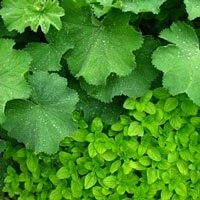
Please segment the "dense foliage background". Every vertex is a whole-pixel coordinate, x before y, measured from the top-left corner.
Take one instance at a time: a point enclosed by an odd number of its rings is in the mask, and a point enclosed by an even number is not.
[[[146,1],[128,0],[2,0],[0,10],[0,148],[0,158],[1,166],[0,187],[2,191],[2,198],[9,196],[15,199],[121,199],[198,199],[200,195],[200,148],[199,137],[200,119],[199,115],[200,97],[200,52],[199,48],[200,24],[200,0],[150,0]]]

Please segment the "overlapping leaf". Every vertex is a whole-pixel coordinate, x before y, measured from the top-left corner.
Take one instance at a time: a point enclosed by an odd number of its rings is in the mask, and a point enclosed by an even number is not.
[[[30,92],[29,89],[27,82],[25,81],[24,74],[29,70],[31,59],[29,55],[26,52],[22,51],[18,51],[13,49],[14,44],[15,44],[13,40],[0,39],[0,123],[2,123],[4,119],[4,110],[6,102],[13,99],[22,98],[26,98],[28,97]]]
[[[167,0],[158,0],[160,1],[154,0],[142,0],[144,1],[138,0],[116,0],[118,1],[110,0],[94,0],[96,1],[90,0],[90,2],[92,5],[92,7],[94,10],[95,15],[99,17],[107,13],[113,7],[118,8],[125,12],[132,12],[136,14],[143,12],[151,12],[155,14],[158,14],[160,10],[160,6]]]
[[[160,70],[164,72],[163,83],[164,87],[168,88],[172,95],[174,95],[185,92],[196,104],[200,105],[200,78],[199,80],[200,74],[200,58],[199,41],[195,32],[193,28],[186,24],[181,22],[177,22],[172,25],[170,29],[166,29],[160,33],[160,37],[172,43],[164,47],[160,47],[154,52],[153,57],[153,64]]]
[[[135,31],[132,27],[128,25],[129,19],[129,15],[120,12],[115,10],[107,15],[103,21],[98,21],[92,17],[93,20],[91,22],[91,16],[88,8],[83,9],[81,10],[71,5],[69,1],[64,1],[63,6],[66,10],[66,15],[63,19],[63,24],[65,27],[64,31],[69,32],[68,36],[69,35],[74,43],[74,48],[73,50],[67,59],[69,66],[70,71],[77,77],[82,76],[89,83],[95,85],[100,85],[105,84],[108,76],[113,72],[120,76],[125,76],[131,73],[135,65],[134,58],[132,51],[137,49],[141,46],[142,42],[142,38],[139,32]]]
[[[26,48],[25,50],[30,54],[32,58],[31,69],[33,71],[57,71],[61,69],[60,61],[64,53],[66,53],[71,47],[72,49],[72,45],[68,37],[66,37],[66,34],[62,34],[65,32],[61,32],[54,30],[56,29],[50,29],[49,33],[47,34],[47,38],[49,42],[49,44],[45,43],[29,43]]]
[[[76,130],[76,125],[71,117],[71,113],[75,108],[75,106],[78,100],[78,97],[75,91],[68,88],[67,87],[66,79],[62,78],[55,74],[50,74],[43,72],[38,72],[33,74],[30,78],[30,83],[32,90],[31,100],[16,100],[9,102],[7,111],[6,112],[7,120],[5,121],[4,128],[8,131],[8,135],[15,138],[19,141],[25,143],[26,147],[33,149],[37,152],[45,152],[49,154],[54,153],[58,150],[59,143],[64,137],[69,136]]]
[[[159,10],[160,6],[167,0],[142,0],[144,1],[138,0],[122,0],[120,1],[122,5],[122,10],[126,12],[129,11],[133,12],[137,14],[141,12],[153,12],[155,14],[159,13]]]
[[[184,0],[184,1],[186,8],[186,9],[188,13],[189,19],[192,20],[198,17],[200,17],[200,0]]]
[[[142,48],[135,52],[136,56],[137,67],[130,75],[123,77],[119,77],[113,74],[108,79],[106,86],[93,86],[88,84],[84,81],[81,81],[83,89],[87,91],[88,94],[102,101],[103,102],[110,102],[114,96],[121,95],[127,95],[127,96],[136,98],[143,95],[149,88],[151,83],[155,78],[157,74],[157,72],[153,66],[151,64],[151,55],[153,51],[153,50],[160,44],[151,37],[146,37],[143,45]]]
[[[92,1],[93,0],[89,1],[93,4],[91,4],[92,6],[92,10],[93,8],[94,14],[98,17],[100,17],[105,14],[109,12],[109,11],[113,6],[113,0],[100,0]]]
[[[16,30],[22,33],[26,27],[30,26],[33,31],[37,31],[38,27],[40,26],[43,32],[47,33],[50,27],[50,25],[53,25],[57,30],[61,29],[62,24],[60,19],[64,14],[64,10],[59,6],[58,1],[59,0],[45,0],[47,1],[41,0],[14,0],[16,1],[10,0],[3,0],[2,5],[2,9],[0,10],[0,14],[4,20],[5,23],[9,31],[10,30]]]

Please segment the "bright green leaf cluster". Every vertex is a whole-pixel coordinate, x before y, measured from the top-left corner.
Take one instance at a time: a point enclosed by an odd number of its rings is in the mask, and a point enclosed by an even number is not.
[[[60,149],[57,154],[50,156],[42,154],[37,155],[21,146],[8,146],[4,156],[5,159],[11,159],[20,165],[20,171],[16,171],[11,165],[7,169],[7,174],[5,181],[4,192],[8,192],[10,196],[22,199],[34,199],[36,195],[38,199],[55,199],[59,200],[64,199],[107,199],[112,200],[119,199],[159,199],[163,200],[170,199],[188,199],[197,200],[199,196],[200,179],[199,175],[200,171],[199,147],[200,141],[199,133],[200,125],[199,107],[194,104],[184,95],[180,95],[172,98],[167,91],[161,88],[148,92],[139,99],[129,98],[124,102],[124,114],[120,116],[120,120],[110,126],[103,125],[101,118],[96,118],[88,125],[78,113],[74,113],[74,117],[78,120],[80,128],[72,137],[64,139],[60,144]]]
[[[23,32],[26,27],[30,26],[33,31],[37,31],[39,26],[40,26],[43,32],[46,33],[49,31],[50,25],[53,25],[56,29],[60,30],[62,26],[61,20],[60,19],[64,14],[64,9],[60,7],[58,1],[56,0],[19,0],[15,1],[11,0],[4,0],[2,3],[2,7],[3,7],[0,11],[0,15],[1,15],[9,31],[16,30],[21,33]]]

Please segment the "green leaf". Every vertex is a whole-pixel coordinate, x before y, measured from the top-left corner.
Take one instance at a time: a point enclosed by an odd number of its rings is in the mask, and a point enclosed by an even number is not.
[[[62,193],[60,188],[58,187],[55,188],[57,189],[52,190],[49,196],[49,199],[52,200],[56,200],[54,199],[58,200],[61,200],[62,198]]]
[[[128,129],[128,135],[131,136],[143,136],[144,132],[143,126],[138,122],[137,121],[133,121],[133,123],[132,121]]]
[[[112,74],[110,75],[107,80],[106,85],[100,86],[95,86],[87,84],[86,81],[85,81],[81,79],[81,86],[87,93],[95,98],[96,98],[103,102],[108,102],[112,101],[113,97],[116,96],[122,95],[126,95],[129,97],[137,98],[145,94],[149,88],[152,81],[156,78],[157,74],[157,72],[151,63],[151,55],[153,51],[159,44],[156,40],[149,36],[150,37],[145,37],[144,43],[142,47],[143,48],[141,48],[135,52],[136,58],[137,68],[133,70],[130,74],[124,77],[116,76],[118,75]]]
[[[119,118],[119,116],[122,112],[122,106],[123,102],[119,99],[114,99],[113,102],[112,102],[108,104],[101,102],[99,100],[89,97],[85,92],[81,91],[80,93],[79,91],[79,96],[80,100],[77,106],[77,108],[83,111],[84,113],[84,119],[88,121],[92,121],[93,119],[94,118],[98,116],[102,118],[103,122],[104,122],[107,124],[112,124],[116,122]]]
[[[179,130],[182,126],[182,122],[183,122],[181,117],[178,115],[172,115],[170,120],[170,124],[175,130]]]
[[[147,149],[147,146],[142,144],[141,143],[138,147],[137,152],[138,150],[138,155],[141,156],[142,156],[146,153]]]
[[[122,165],[122,168],[125,175],[129,174],[132,170],[132,167],[129,163],[129,161],[125,161]]]
[[[29,170],[29,171],[33,173],[38,169],[39,165],[39,161],[38,157],[31,152],[27,153],[27,158],[26,163]]]
[[[149,166],[151,164],[151,160],[148,156],[144,156],[139,159],[139,163],[143,165],[144,166]]]
[[[53,0],[45,0],[47,1],[39,0],[19,0],[13,1],[7,0],[3,0],[2,5],[2,9],[0,10],[0,14],[2,17],[9,31],[16,30],[21,33],[23,32],[26,27],[30,26],[32,30],[36,32],[37,31],[39,26],[40,26],[43,32],[47,33],[50,27],[50,25],[53,25],[56,29],[60,30],[62,26],[61,22],[60,17],[64,16],[64,12],[63,8],[60,7],[57,0],[51,1]]]
[[[110,169],[110,173],[112,174],[118,170],[119,170],[119,169],[121,166],[121,160],[117,160],[111,164]]]
[[[14,44],[15,44],[13,40],[0,39],[0,56],[1,60],[0,71],[0,107],[0,125],[4,120],[4,111],[6,102],[13,99],[24,98],[28,98],[30,93],[30,90],[24,78],[24,74],[29,70],[29,67],[31,60],[30,56],[25,52],[23,51],[18,51],[13,49]]]
[[[58,179],[68,179],[69,178],[71,174],[68,168],[64,167],[62,167],[57,171],[56,175]]]
[[[112,175],[109,176],[103,179],[103,182],[106,187],[111,188],[115,188],[117,184],[117,177]]]
[[[72,196],[75,198],[81,198],[82,196],[83,185],[80,179],[75,180],[77,181],[72,180],[71,182],[71,186]]]
[[[72,160],[72,155],[71,154],[64,151],[60,151],[59,154],[59,161],[63,164],[61,165],[67,166],[70,160]]]
[[[171,198],[172,194],[171,190],[170,192],[169,189],[166,187],[162,189],[161,194],[161,199],[163,200],[167,200]]]
[[[148,102],[145,107],[144,112],[145,112],[152,115],[156,113],[156,107],[155,106],[152,102]]]
[[[135,162],[131,160],[129,163],[129,166],[134,169],[137,170],[141,171],[139,170],[144,170],[147,168],[145,167],[141,164],[139,162]]]
[[[184,100],[181,104],[181,108],[184,113],[185,114],[189,116],[190,115],[197,115],[198,110],[198,106],[194,104],[191,100],[187,99],[188,100]]]
[[[163,99],[168,99],[166,98],[170,97],[170,95],[168,91],[164,88],[160,87],[161,88],[157,88],[153,90],[153,96],[158,99],[160,100]]]
[[[176,98],[170,97],[172,98],[167,98],[167,100],[165,102],[164,106],[164,110],[165,112],[169,112],[175,109],[178,105],[178,100]]]
[[[166,29],[160,33],[160,37],[172,43],[164,47],[160,47],[154,52],[153,57],[153,63],[155,67],[164,72],[163,83],[164,87],[168,89],[172,95],[176,95],[180,93],[186,93],[196,104],[200,105],[200,92],[199,94],[200,86],[200,82],[199,78],[200,74],[200,61],[199,56],[200,58],[199,41],[197,35],[192,27],[182,22],[178,22],[171,25],[170,29]]]
[[[105,142],[97,141],[94,142],[94,147],[99,154],[101,154],[105,153],[107,149],[106,144]]]
[[[180,151],[179,150],[179,154],[182,159],[186,161],[190,161],[194,162],[194,158],[190,151],[188,150],[190,149],[185,148],[187,149],[184,149]]]
[[[143,1],[137,0],[122,0],[120,1],[122,5],[122,9],[124,12],[128,12],[130,11],[137,14],[141,12],[153,12],[154,14],[158,14],[160,10],[160,8],[159,10],[160,6],[167,0],[158,0],[160,1],[154,0]]]
[[[96,199],[100,199],[105,197],[105,196],[102,192],[102,188],[98,186],[96,186],[92,188],[92,192]]]
[[[123,109],[124,108],[128,110],[134,110],[135,108],[136,101],[135,98],[127,98],[123,105]]]
[[[53,29],[50,29],[50,31],[47,36],[47,40],[49,41],[49,44],[43,43],[30,43],[26,46],[25,50],[30,54],[33,60],[32,59],[31,66],[31,71],[56,71],[60,70],[62,66],[61,66],[60,62],[63,55],[66,52],[71,48],[72,48],[72,45],[69,39],[70,38],[66,38],[64,33],[62,32],[58,32]]]
[[[117,189],[116,190],[119,195],[123,195],[126,191],[126,186],[122,185],[118,185]]]
[[[152,184],[153,183],[157,180],[158,176],[158,170],[154,168],[147,168],[147,180],[148,184]]]
[[[184,147],[187,147],[190,140],[190,138],[189,138],[191,133],[195,131],[193,130],[195,130],[193,126],[189,124],[188,124],[185,126],[179,130],[178,129],[177,135],[180,142]]]
[[[188,165],[186,161],[179,159],[176,164],[180,172],[183,176],[186,176],[188,174],[189,170],[188,169]]]
[[[68,88],[67,87],[66,79],[62,78],[55,74],[50,74],[43,72],[39,72],[41,73],[36,73],[29,77],[29,81],[32,89],[31,100],[16,100],[9,103],[6,113],[7,118],[3,127],[8,131],[8,135],[15,138],[19,141],[24,143],[27,148],[35,149],[35,152],[44,152],[50,154],[55,153],[58,149],[59,143],[64,137],[72,135],[76,129],[76,123],[72,119],[71,114],[74,109],[78,99],[76,92]]]
[[[160,152],[157,148],[153,147],[150,147],[149,149],[148,147],[147,154],[152,160],[157,161],[161,161],[161,156]]]
[[[169,152],[168,155],[168,159],[167,159],[169,163],[176,162],[178,158],[178,152]]]
[[[82,10],[76,7],[74,7],[70,1],[63,1],[63,6],[66,10],[66,14],[63,20],[63,25],[66,29],[63,29],[71,38],[74,44],[74,48],[70,55],[69,55],[67,59],[71,73],[75,76],[78,77],[82,76],[89,84],[98,85],[105,84],[108,76],[113,72],[120,76],[125,76],[131,73],[135,65],[134,57],[131,52],[141,47],[142,41],[141,34],[128,25],[129,19],[129,14],[124,14],[118,10],[114,10],[107,15],[101,22],[96,20],[96,21],[92,23],[90,13],[88,8],[82,9]],[[120,46],[118,45],[120,40]]]
[[[113,0],[96,0],[92,6],[94,13],[97,17],[100,17],[108,13],[112,7],[113,5]],[[100,4],[95,3],[97,2]]]
[[[88,146],[88,152],[90,157],[93,158],[97,155],[97,152],[95,148],[93,143],[90,143]]]
[[[101,156],[104,160],[108,161],[112,161],[116,159],[117,155],[117,154],[110,150],[107,150],[105,153],[101,154]],[[113,146],[113,143],[112,143],[109,145]]]
[[[175,189],[175,191],[178,195],[182,196],[187,197],[187,189],[185,184],[183,183],[179,183]]]
[[[103,128],[103,124],[101,118],[96,117],[93,121],[92,120],[91,127],[90,128],[92,132],[97,133],[102,132]]]
[[[190,20],[192,20],[198,17],[200,17],[200,1],[198,0],[184,0],[184,1],[186,8],[187,12],[189,16],[188,16]]]
[[[84,184],[85,189],[88,189],[95,185],[97,181],[97,177],[94,172],[92,172],[88,173],[85,177]]]

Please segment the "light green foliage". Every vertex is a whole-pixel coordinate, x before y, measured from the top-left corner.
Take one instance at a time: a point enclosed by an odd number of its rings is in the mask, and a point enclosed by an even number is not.
[[[116,8],[120,9],[124,12],[131,12],[137,14],[143,12],[141,13],[147,12],[151,12],[155,14],[158,14],[160,10],[160,6],[167,0],[157,0],[159,1],[153,0],[142,0],[144,1],[136,0],[89,0],[89,1],[91,4],[95,14],[98,17],[100,17],[105,14],[109,12],[111,8]]]
[[[73,41],[74,47],[67,59],[71,73],[77,77],[82,77],[90,84],[97,85],[101,85],[105,84],[108,76],[113,72],[120,76],[125,76],[131,73],[134,68],[136,64],[132,51],[137,49],[141,47],[142,43],[142,39],[141,34],[128,25],[129,19],[129,15],[116,10],[114,10],[107,15],[102,21],[99,21],[93,17],[91,15],[88,8],[81,9],[71,5],[69,2],[66,1],[62,4],[66,11],[66,15],[63,19],[63,29]],[[115,19],[113,22],[113,17]]]
[[[74,121],[72,120],[71,113],[75,108],[75,104],[77,103],[78,99],[76,92],[68,88],[67,89],[67,84],[66,79],[60,77],[56,74],[52,74],[50,75],[44,72],[36,73],[29,77],[29,81],[32,91],[31,95],[30,100],[16,100],[9,102],[8,107],[6,114],[7,118],[3,126],[8,131],[8,135],[15,138],[19,141],[24,143],[27,148],[35,149],[35,152],[40,152],[42,151],[48,153],[48,154],[55,153],[58,149],[59,142],[65,137],[70,135],[76,130],[76,126]],[[50,91],[54,91],[53,93]]]
[[[22,98],[26,98],[30,95],[30,90],[26,81],[24,77],[24,74],[29,70],[31,59],[29,55],[26,52],[22,51],[18,51],[13,49],[14,44],[15,44],[13,40],[0,39],[0,93],[0,125],[4,120],[4,111],[6,102],[13,99]]]
[[[23,32],[26,27],[30,26],[33,31],[37,31],[39,26],[40,26],[43,32],[46,33],[49,31],[50,25],[53,25],[56,29],[60,30],[62,26],[61,20],[60,19],[64,14],[64,10],[59,5],[57,0],[15,0],[17,1],[9,0],[3,0],[2,5],[2,9],[0,10],[0,14],[2,17],[9,31],[16,30],[21,33]]]
[[[60,144],[60,151],[54,155],[49,156],[44,154],[35,155],[32,151],[28,150],[21,146],[8,146],[4,155],[5,160],[9,158],[20,165],[20,170],[16,171],[10,164],[7,169],[7,174],[4,180],[5,184],[3,191],[8,193],[10,197],[25,199],[42,199],[112,199],[110,200],[123,199],[159,199],[163,200],[170,199],[185,199],[198,200],[199,196],[200,179],[199,175],[200,171],[199,162],[199,146],[200,138],[198,133],[199,129],[199,123],[194,123],[193,115],[186,112],[183,104],[189,101],[185,95],[181,95],[173,97],[166,93],[166,90],[160,88],[153,91],[149,91],[145,95],[138,99],[129,98],[125,101],[124,106],[131,105],[136,106],[129,106],[125,110],[119,121],[111,126],[105,126],[102,122],[100,118],[96,118],[88,125],[79,114],[75,112],[74,116],[78,121],[80,128],[75,133],[72,138],[65,138]],[[170,123],[171,118],[175,113],[182,119],[180,128],[177,131]],[[145,106],[151,104],[155,106],[155,113],[151,114],[145,111]],[[146,125],[146,121],[156,124],[159,134],[155,134],[155,130]],[[143,130],[143,134],[137,134],[139,123]],[[135,112],[144,113],[141,118],[134,114]],[[196,107],[191,101],[188,105],[192,108]],[[134,130],[133,124],[138,124]],[[199,107],[196,108],[199,114]],[[166,101],[168,105],[166,110]],[[163,114],[160,115],[161,110]]]
[[[186,8],[187,11],[189,16],[189,19],[192,20],[198,17],[200,17],[200,0],[184,0],[184,1]]]
[[[161,32],[160,37],[172,43],[164,47],[160,47],[154,52],[153,57],[153,63],[155,67],[164,72],[163,83],[164,87],[168,88],[172,95],[174,95],[185,92],[196,104],[200,105],[200,93],[198,92],[200,89],[200,83],[199,79],[200,73],[200,58],[199,41],[195,32],[193,28],[186,24],[182,22],[178,22],[171,25],[170,29],[166,29]]]
[[[167,0],[142,0],[144,1],[136,0],[120,0],[122,1],[118,1],[120,2],[122,6],[122,10],[125,12],[130,11],[137,14],[141,12],[153,12],[155,14],[159,13],[159,7]]]
[[[145,36],[143,47],[138,50],[135,52],[137,65],[136,69],[134,69],[130,75],[124,77],[120,77],[113,74],[110,75],[105,86],[95,86],[87,84],[83,79],[81,82],[81,87],[91,96],[98,99],[103,102],[110,102],[114,96],[121,95],[127,95],[127,96],[136,98],[142,96],[149,88],[152,81],[156,78],[157,72],[151,63],[151,56],[153,51],[157,46],[158,48],[159,43],[151,37],[147,36],[146,38]]]

